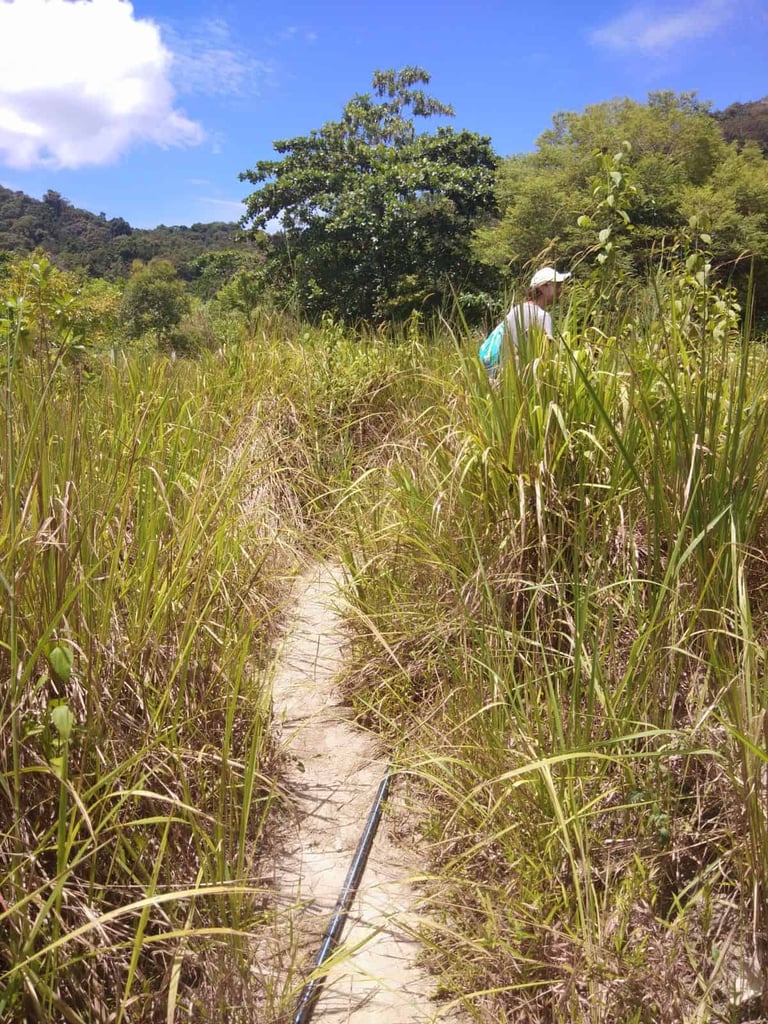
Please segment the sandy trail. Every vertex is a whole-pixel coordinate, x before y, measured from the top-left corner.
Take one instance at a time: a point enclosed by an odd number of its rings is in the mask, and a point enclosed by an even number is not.
[[[289,911],[295,943],[313,960],[341,890],[386,766],[371,737],[353,725],[332,686],[342,664],[341,616],[335,607],[341,575],[337,569],[317,565],[297,580],[294,592],[295,611],[273,681],[274,716],[281,725],[281,743],[290,760],[287,788],[294,802],[291,826],[282,840],[273,878],[282,906]],[[415,963],[420,947],[412,934],[419,900],[411,882],[421,866],[389,839],[386,810],[344,933],[341,961],[333,967],[317,1004],[313,1021],[334,1024],[349,1021],[353,1024],[417,1024],[446,1019],[429,997],[435,983]],[[397,802],[398,782],[389,805]]]

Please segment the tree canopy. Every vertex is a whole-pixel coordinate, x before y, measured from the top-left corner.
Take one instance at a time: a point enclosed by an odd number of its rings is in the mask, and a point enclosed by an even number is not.
[[[247,198],[245,223],[259,229],[277,225],[268,259],[271,280],[286,299],[293,298],[302,312],[311,316],[329,310],[345,319],[390,318],[442,304],[451,291],[476,293],[490,279],[489,270],[471,255],[470,234],[494,209],[494,180],[497,161],[487,138],[442,126],[433,133],[418,133],[414,119],[452,116],[452,108],[428,95],[420,86],[429,84],[430,76],[422,68],[375,72],[372,92],[354,96],[345,106],[341,117],[306,135],[273,143],[281,159],[260,161],[239,177],[261,187]]]
[[[550,259],[570,263],[594,243],[594,235],[584,216],[592,213],[602,160],[628,142],[626,161],[634,185],[627,212],[633,228],[621,241],[625,269],[635,269],[671,242],[694,214],[710,223],[715,265],[724,274],[748,274],[747,252],[755,255],[759,275],[765,275],[768,264],[768,163],[753,142],[740,148],[725,141],[717,121],[694,94],[652,93],[646,104],[626,99],[590,106],[581,113],[559,113],[553,120],[553,126],[538,138],[536,151],[501,162],[496,191],[501,217],[492,225],[480,230],[475,241],[477,254],[506,273],[514,273],[544,250]]]
[[[153,332],[161,344],[167,342],[172,332],[189,308],[189,298],[171,261],[155,258],[146,265],[137,263],[123,293],[121,313],[128,337],[139,338],[146,333]]]

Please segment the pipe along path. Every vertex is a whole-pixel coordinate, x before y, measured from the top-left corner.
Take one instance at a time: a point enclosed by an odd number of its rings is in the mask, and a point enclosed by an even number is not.
[[[304,986],[292,1024],[308,1024],[311,1020],[325,980],[325,974],[318,972],[339,945],[352,903],[356,895],[366,867],[371,847],[376,834],[392,778],[391,764],[381,783],[337,902],[334,914],[325,933],[324,940],[316,958],[313,976]]]
[[[336,607],[342,582],[341,570],[331,565],[314,565],[295,581],[294,612],[273,677],[272,698],[284,759],[285,790],[290,796],[292,815],[285,818],[273,865],[274,888],[288,918],[282,933],[295,945],[278,953],[275,963],[293,964],[319,948],[310,977],[295,1005],[294,1024],[308,1024],[314,1012],[314,1024],[424,1024],[445,1018],[430,996],[435,983],[417,963],[422,947],[414,936],[425,924],[411,880],[421,874],[424,867],[380,826],[385,802],[406,829],[410,819],[398,786],[396,807],[390,787],[392,770],[378,753],[374,739],[351,720],[351,713],[336,693],[333,685],[343,666],[344,622]],[[281,984],[291,987],[295,976],[290,967]]]

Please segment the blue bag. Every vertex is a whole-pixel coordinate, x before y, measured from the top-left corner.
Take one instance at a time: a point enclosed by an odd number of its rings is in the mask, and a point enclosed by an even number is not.
[[[503,319],[491,332],[481,345],[479,351],[479,357],[481,361],[490,375],[495,376],[500,368],[502,348],[506,323]]]

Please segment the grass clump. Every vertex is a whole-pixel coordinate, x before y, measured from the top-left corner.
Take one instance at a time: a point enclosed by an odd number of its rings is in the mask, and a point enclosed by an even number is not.
[[[5,680],[0,747],[1,1016],[6,1020],[156,1020],[182,1005],[199,1020],[266,997],[250,979],[245,935],[264,916],[265,890],[259,876],[259,846],[275,790],[268,694],[259,674],[277,623],[286,561],[270,520],[252,501],[254,407],[248,386],[256,361],[225,352],[193,364],[151,355],[83,358],[65,321],[43,321],[39,299],[47,285],[45,265],[32,264],[2,323],[2,460],[0,670]]]
[[[420,779],[433,809],[423,825],[435,862],[433,897],[444,928],[431,939],[448,994],[481,1020],[570,1021],[749,1020],[766,1011],[768,840],[766,821],[765,563],[761,548],[765,522],[768,361],[727,290],[719,290],[691,263],[659,270],[647,286],[608,302],[600,282],[575,286],[560,338],[550,345],[532,338],[518,350],[493,388],[471,352],[444,382],[444,402],[432,415],[426,442],[404,453],[376,510],[376,524],[349,559],[357,621],[358,674],[350,686],[363,713],[399,743],[401,768]]]

